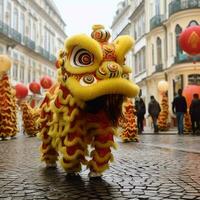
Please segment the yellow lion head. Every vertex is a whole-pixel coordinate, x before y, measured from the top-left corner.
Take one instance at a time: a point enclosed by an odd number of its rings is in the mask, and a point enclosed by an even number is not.
[[[108,42],[110,37],[110,33],[104,29],[103,25],[93,25],[93,31],[90,37],[84,34],[76,35],[66,39],[64,47],[64,50],[60,51],[58,61],[59,70],[58,71],[58,81],[65,85],[69,89],[73,96],[84,101],[89,101],[104,95],[115,94],[124,95],[122,96],[132,97],[136,96],[139,90],[138,86],[129,80],[129,76],[131,69],[124,65],[125,57],[128,51],[133,47],[134,41],[130,36],[120,36],[112,42]]]

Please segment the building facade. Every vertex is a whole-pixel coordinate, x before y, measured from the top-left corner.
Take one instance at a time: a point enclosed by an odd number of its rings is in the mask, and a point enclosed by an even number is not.
[[[48,75],[54,79],[56,78],[56,70],[55,65],[56,55],[59,49],[63,47],[63,43],[67,36],[64,31],[65,27],[65,24],[52,0],[0,0],[0,54],[8,54],[13,60],[12,67],[9,72],[10,79],[13,85],[20,82],[27,85],[33,81],[39,81],[43,75]]]
[[[130,22],[129,17],[131,10],[131,4],[133,0],[125,0],[118,3],[116,12],[111,26],[112,32],[112,38],[113,40],[117,37],[121,35],[130,35]],[[132,66],[132,53],[130,52],[127,57],[126,60],[126,64],[130,66]]]
[[[157,88],[159,80],[166,80],[169,85],[168,93],[170,110],[171,112],[171,103],[179,88],[184,89],[187,85],[194,84],[200,85],[200,57],[189,58],[180,48],[178,42],[179,35],[183,30],[189,26],[198,25],[200,24],[200,0],[136,0],[134,5],[133,1],[131,7],[135,7],[135,10],[132,14],[128,13],[131,25],[130,26],[131,30],[130,31],[131,35],[136,39],[136,43],[133,55],[133,80],[139,85],[142,90],[143,96],[147,105],[150,99],[150,95],[154,95],[160,102],[160,95]],[[142,48],[145,52],[139,53]],[[144,20],[140,19],[144,15]],[[172,113],[169,118],[172,119]],[[193,64],[195,60],[196,64]]]

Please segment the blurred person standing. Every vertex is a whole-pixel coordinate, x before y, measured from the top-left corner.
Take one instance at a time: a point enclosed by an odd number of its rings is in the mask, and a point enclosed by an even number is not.
[[[159,103],[158,103],[154,97],[155,96],[151,96],[150,99],[150,101],[148,105],[148,112],[151,117],[153,122],[154,132],[154,133],[158,133],[159,129],[158,131],[158,128],[157,122],[159,114],[161,110]]]
[[[193,134],[194,134],[198,131],[199,133],[200,129],[200,103],[199,94],[195,93],[194,95],[193,93],[193,99],[190,106],[189,112],[191,117],[192,127]]]
[[[146,107],[144,102],[142,98],[141,97],[137,97],[139,98],[136,98],[135,102],[135,106],[137,118],[137,124],[138,132],[141,133],[142,133],[144,129],[143,128],[144,114],[145,116],[146,111]]]
[[[187,105],[186,100],[184,96],[182,96],[182,89],[180,89],[178,90],[178,94],[174,99],[172,105],[172,109],[174,114],[176,114],[177,121],[178,127],[178,134],[183,134],[184,132],[184,126],[183,124],[184,114],[187,113]]]

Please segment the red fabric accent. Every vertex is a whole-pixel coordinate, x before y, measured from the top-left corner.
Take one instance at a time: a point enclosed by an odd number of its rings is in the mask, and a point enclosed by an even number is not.
[[[102,143],[106,143],[108,141],[114,141],[113,138],[113,134],[112,133],[108,133],[108,134],[97,135],[95,138],[95,140],[101,142]]]
[[[79,150],[83,150],[82,146],[78,144],[70,147],[67,147],[67,153],[70,155],[75,155],[73,154],[77,151],[75,150],[81,149]]]
[[[100,157],[104,157],[106,155],[110,152],[111,152],[110,148],[95,148],[95,149],[98,153]]]
[[[61,104],[58,98],[58,96],[55,101],[55,105],[57,108],[61,108],[62,105]]]

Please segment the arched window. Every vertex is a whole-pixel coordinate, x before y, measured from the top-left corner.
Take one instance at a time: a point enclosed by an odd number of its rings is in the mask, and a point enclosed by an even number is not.
[[[199,25],[197,21],[193,20],[189,22],[188,27],[193,26]]]
[[[191,74],[189,75],[188,76],[188,85],[200,85],[200,74]]]
[[[156,41],[157,49],[157,65],[162,64],[162,42],[160,38],[158,36]]]
[[[178,41],[180,33],[182,32],[182,27],[181,29],[180,25],[177,24],[175,28],[176,42],[176,56],[178,56],[183,53],[183,52],[179,45],[179,41]]]
[[[18,11],[16,7],[14,10],[14,14],[13,18],[14,16],[13,23],[13,28],[16,30],[18,30]]]

